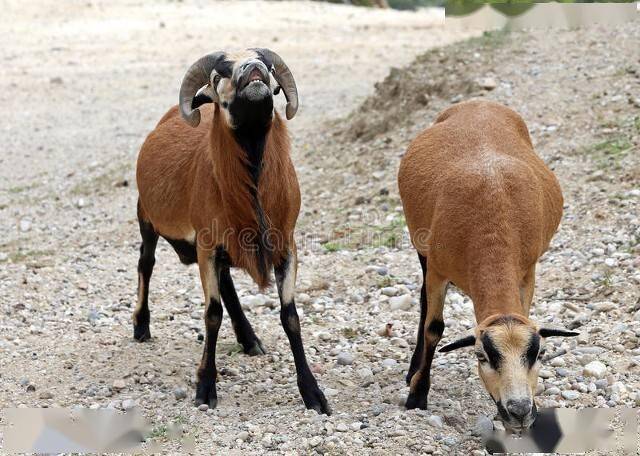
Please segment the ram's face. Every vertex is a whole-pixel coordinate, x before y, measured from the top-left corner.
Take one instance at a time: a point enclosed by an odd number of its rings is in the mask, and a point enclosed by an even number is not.
[[[273,102],[271,69],[267,67],[271,64],[252,51],[245,51],[237,54],[228,54],[222,67],[212,73],[211,78],[211,86],[217,94],[218,102],[228,124],[234,128],[248,127],[269,122],[273,115]]]
[[[538,372],[540,365],[538,361],[540,356],[543,351],[541,347],[541,338],[534,327],[514,321],[506,321],[480,329],[476,337],[475,351],[478,361],[478,368],[481,379],[497,406],[499,415],[504,423],[511,428],[520,429],[529,427],[534,421],[537,413],[534,398],[537,385]]]

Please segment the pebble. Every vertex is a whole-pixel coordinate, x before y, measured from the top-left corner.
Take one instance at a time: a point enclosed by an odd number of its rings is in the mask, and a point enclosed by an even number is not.
[[[397,361],[395,359],[387,358],[382,361],[382,365],[387,368],[389,368],[393,367],[397,365]]]
[[[489,91],[493,90],[497,87],[497,83],[495,79],[491,77],[484,77],[486,78],[481,78],[478,82],[481,88],[482,88]]]
[[[250,435],[249,432],[245,431],[242,431],[238,433],[236,437],[236,440],[240,440],[240,441],[244,442],[248,440]]]
[[[354,357],[351,353],[347,352],[340,352],[337,357],[337,364],[345,366],[353,364],[354,361]]]
[[[556,395],[560,394],[561,390],[557,387],[553,386],[548,388],[547,388],[544,393],[546,395]]]
[[[116,379],[115,381],[114,379],[113,386],[112,384],[113,389],[118,391],[123,389],[126,388],[126,384],[125,380],[121,379]]]
[[[52,399],[53,397],[52,393],[47,391],[43,391],[39,393],[39,399]]]
[[[310,447],[315,447],[319,446],[322,442],[322,438],[318,436],[315,436],[311,438],[308,442]]]
[[[553,375],[552,371],[551,371],[547,369],[540,369],[539,373],[539,377],[544,379],[551,378]]]
[[[391,297],[396,296],[398,293],[398,289],[395,287],[385,287],[380,290],[383,295]]]
[[[342,423],[338,423],[335,428],[337,432],[346,432],[350,429],[349,428],[346,424]]]
[[[209,407],[208,404],[204,403],[198,406],[198,410],[203,411],[208,411]]]
[[[623,394],[627,392],[627,390],[626,386],[621,382],[619,381],[612,384],[611,389],[612,393],[618,394],[619,395]]]
[[[561,392],[561,394],[564,399],[573,401],[574,400],[578,399],[580,395],[578,391],[572,390],[566,390]]]
[[[372,370],[367,367],[364,367],[357,370],[357,373],[359,377],[362,381],[362,387],[366,387],[374,383],[375,382],[374,375],[372,371]]]
[[[608,385],[608,381],[606,378],[602,378],[595,381],[595,383],[594,383],[597,389],[601,389],[604,390]]]
[[[473,429],[471,433],[475,436],[483,436],[489,434],[493,431],[493,425],[492,420],[485,415],[478,415],[475,422]]]
[[[412,303],[413,299],[411,295],[407,294],[403,294],[405,295],[390,297],[389,302],[390,310],[394,311],[399,310],[408,310],[412,307]]]
[[[27,232],[31,230],[31,227],[32,225],[30,221],[25,219],[21,219],[19,223],[19,227],[20,231],[25,232]]]
[[[433,427],[442,428],[444,424],[442,417],[441,417],[437,415],[430,415],[426,420],[427,424]]]
[[[180,387],[176,387],[173,392],[174,396],[176,400],[181,400],[186,398],[187,396],[187,392],[184,388]]]
[[[585,366],[583,372],[584,375],[587,376],[595,377],[599,379],[605,376],[607,371],[606,365],[599,361],[592,361]]]

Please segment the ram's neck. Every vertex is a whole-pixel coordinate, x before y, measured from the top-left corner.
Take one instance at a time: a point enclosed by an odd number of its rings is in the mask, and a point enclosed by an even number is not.
[[[233,135],[236,141],[244,153],[247,160],[246,165],[256,188],[257,188],[261,172],[263,165],[264,153],[267,141],[269,131],[271,127],[271,121],[267,125],[253,126],[248,126],[237,129],[233,131]]]

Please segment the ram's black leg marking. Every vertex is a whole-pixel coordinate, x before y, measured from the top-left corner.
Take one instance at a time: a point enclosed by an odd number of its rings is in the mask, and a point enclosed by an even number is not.
[[[138,293],[137,304],[133,314],[134,338],[141,342],[151,338],[149,327],[150,321],[150,314],[148,305],[149,285],[155,262],[155,252],[158,239],[158,235],[151,223],[139,218],[139,224],[142,241],[140,248],[140,255],[138,265]]]
[[[418,254],[419,259],[422,270],[423,283],[421,288],[420,297],[420,320],[418,328],[418,332],[415,350],[412,357],[409,370],[405,380],[408,386],[410,383],[411,379],[420,366],[424,344],[424,326],[428,308],[426,292],[426,275],[427,269],[426,262],[426,258],[420,254]]]
[[[297,261],[295,254],[291,252],[286,259],[279,265],[275,267],[275,276],[281,304],[281,310],[280,315],[282,324],[289,341],[294,359],[297,375],[297,383],[305,406],[309,409],[313,409],[320,413],[330,415],[331,411],[324,395],[320,389],[308,365],[304,351],[299,320],[293,296],[295,281]]]
[[[220,277],[220,291],[223,302],[231,319],[237,341],[243,346],[244,353],[252,356],[265,354],[266,352],[261,342],[256,335],[251,325],[247,319],[241,307],[230,272],[229,266],[225,264],[221,266]]]
[[[197,379],[195,405],[207,404],[211,408],[215,408],[217,404],[216,382],[217,378],[216,358],[216,346],[219,329],[221,325],[223,312],[220,300],[219,284],[220,266],[217,260],[217,251],[212,254],[198,251],[198,263],[202,282],[205,293],[206,306],[204,318],[205,326],[205,336],[202,359],[197,372]]]
[[[437,344],[441,338],[444,328],[444,322],[433,319],[429,324],[424,336],[425,340],[422,362],[420,367],[413,376],[410,385],[410,392],[406,406],[409,409],[415,408],[426,409],[428,393],[430,388],[430,371],[434,354]]]
[[[440,340],[444,331],[443,314],[443,306],[448,282],[444,279],[428,272],[425,274],[426,291],[426,298],[428,305],[423,327],[423,346],[420,355],[418,368],[410,380],[410,393],[407,400],[406,407],[410,409],[416,408],[427,409],[427,401],[430,384],[430,373],[432,362],[436,347]]]

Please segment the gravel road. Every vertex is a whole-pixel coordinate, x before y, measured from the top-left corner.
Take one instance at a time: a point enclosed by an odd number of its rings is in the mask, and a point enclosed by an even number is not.
[[[541,322],[580,328],[580,338],[552,342],[549,352],[565,351],[541,371],[539,407],[640,406],[639,206],[640,66],[636,47],[640,34],[637,22],[620,33],[602,30],[503,35],[496,34],[424,53],[429,49],[466,38],[470,34],[445,30],[435,12],[410,13],[362,9],[313,2],[223,3],[156,1],[152,8],[137,2],[5,2],[1,21],[0,118],[3,146],[0,156],[0,282],[0,406],[139,408],[153,426],[152,438],[174,454],[181,447],[166,431],[171,423],[181,424],[199,453],[258,454],[262,452],[344,454],[484,454],[473,427],[493,417],[494,409],[478,380],[473,359],[464,352],[435,357],[429,411],[406,411],[400,406],[406,395],[404,380],[415,337],[418,315],[419,264],[406,236],[395,180],[398,161],[410,139],[449,103],[480,95],[507,103],[525,116],[540,154],[553,166],[563,186],[566,202],[564,221],[549,253],[541,260],[534,315]],[[234,273],[241,302],[269,354],[252,358],[240,354],[227,318],[219,336],[219,408],[203,412],[192,406],[195,370],[201,356],[202,294],[196,268],[184,268],[165,242],[159,244],[150,297],[152,341],[141,345],[132,339],[131,313],[135,298],[139,238],[135,216],[134,158],[145,136],[177,97],[177,86],[187,65],[212,49],[269,46],[286,59],[299,84],[302,107],[290,126],[303,200],[298,232],[300,259],[297,299],[308,358],[335,413],[330,418],[305,410],[298,393],[293,362],[280,321],[275,288],[261,294],[244,273]],[[445,341],[466,332],[474,323],[470,300],[452,289],[447,297]]]

